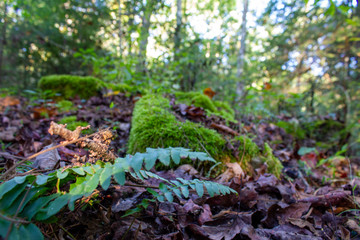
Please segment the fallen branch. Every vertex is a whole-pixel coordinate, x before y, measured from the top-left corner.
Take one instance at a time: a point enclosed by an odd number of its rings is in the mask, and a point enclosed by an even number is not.
[[[109,145],[112,137],[112,133],[107,129],[98,132],[93,135],[93,140],[87,138],[78,141],[79,145],[83,148],[89,148],[91,152],[92,157],[98,157],[103,159],[107,161],[114,161],[117,157],[113,152],[109,151]],[[79,126],[73,131],[66,129],[66,125],[60,124],[54,123],[56,122],[51,122],[50,127],[48,131],[51,135],[58,135],[63,138],[67,141],[70,141],[78,139],[80,134],[82,130],[89,129],[90,125],[83,127]]]

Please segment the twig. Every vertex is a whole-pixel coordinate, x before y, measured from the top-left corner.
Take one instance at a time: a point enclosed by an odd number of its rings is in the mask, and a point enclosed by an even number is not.
[[[0,155],[6,157],[13,159],[14,158],[23,159],[27,159],[24,157],[12,155],[6,152],[0,152]]]
[[[244,142],[243,147],[243,151],[242,156],[240,162],[241,163],[242,163],[244,155],[245,155],[246,146],[246,142],[245,135],[243,135],[243,140]]]
[[[124,234],[121,239],[122,240],[124,240],[126,236],[130,230],[130,229],[134,223],[135,221],[135,217],[134,217],[132,222],[131,223],[129,227]]]
[[[0,218],[10,222],[17,223],[28,224],[31,222],[21,219],[9,218],[11,217],[5,216],[0,214]]]
[[[130,184],[127,183],[123,185],[133,187],[151,188],[154,189],[159,189],[159,187],[157,186],[150,186],[144,185]]]
[[[15,164],[11,167],[1,176],[0,175],[0,180],[2,180],[12,172],[15,168],[19,166],[25,162],[38,156],[46,152],[51,151],[60,147],[66,146],[70,144],[72,144],[79,141],[84,140],[95,135],[98,133],[93,133],[93,134],[76,139],[68,142],[64,142],[60,144],[49,148],[41,151],[30,156],[26,158]],[[102,132],[101,130],[100,132]]]
[[[61,229],[73,239],[76,240],[76,238],[68,231],[62,226],[59,224],[57,224]]]

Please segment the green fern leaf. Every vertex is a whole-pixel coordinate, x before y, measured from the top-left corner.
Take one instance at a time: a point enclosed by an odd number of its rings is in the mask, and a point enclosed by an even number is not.
[[[24,183],[26,179],[28,176],[16,176],[18,177],[14,177],[14,181],[18,184],[20,184]]]
[[[85,175],[85,172],[83,168],[81,167],[75,167],[70,169],[77,174],[82,176]]]
[[[174,148],[172,149],[171,150],[171,158],[173,159],[174,163],[178,165],[179,164],[181,159],[180,154],[180,150]]]
[[[105,167],[100,176],[100,184],[104,190],[107,190],[110,185],[112,173],[112,167],[113,167],[110,163],[106,163]]]
[[[159,157],[158,157],[160,161],[160,162],[164,164],[165,166],[169,166],[170,162],[170,151],[167,149],[158,149],[159,153],[158,151]]]
[[[204,193],[204,184],[199,181],[196,181],[195,184],[196,191],[199,197],[202,197]]]
[[[12,179],[6,182],[1,185],[0,186],[0,199],[2,199],[2,198],[6,193],[10,191],[18,185],[18,183],[14,180],[16,179]]]
[[[144,159],[144,155],[140,153],[136,153],[132,158],[130,164],[130,166],[135,170],[133,171],[138,172],[142,167],[142,166]]]
[[[66,170],[63,172],[62,172],[61,168],[60,170],[58,170],[56,174],[57,174],[57,178],[59,179],[63,179],[67,177],[69,172]]]
[[[155,163],[158,158],[158,153],[156,151],[152,151],[152,149],[148,148],[147,147],[147,152],[145,156],[146,161],[145,162],[145,168],[146,170],[150,170],[155,164]]]
[[[25,189],[27,185],[27,182],[23,182],[22,184],[17,184],[14,188],[7,192],[5,196],[0,200],[0,209],[5,210],[14,202]]]
[[[50,202],[50,203],[47,209],[47,217],[50,217],[54,215],[60,211],[68,202],[70,200],[71,196],[70,194],[64,194],[54,200],[55,201]]]
[[[43,197],[37,199],[33,202],[25,207],[25,208],[20,214],[21,217],[27,217],[30,221],[37,212],[52,200],[60,196],[61,195],[57,193],[49,196]]]
[[[94,191],[97,187],[99,183],[99,181],[100,175],[103,170],[104,169],[99,169],[92,175],[88,181],[86,181],[86,184],[84,189],[84,193],[90,193]]]
[[[48,180],[49,179],[53,177],[54,176],[42,175],[38,175],[36,178],[36,183],[37,185],[41,185],[45,184]]]

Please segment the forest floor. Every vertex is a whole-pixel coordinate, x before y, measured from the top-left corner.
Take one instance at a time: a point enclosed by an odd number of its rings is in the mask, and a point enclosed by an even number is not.
[[[153,202],[145,211],[122,217],[127,210],[134,208],[145,198],[151,197],[144,187],[124,186],[111,185],[106,191],[100,188],[97,197],[72,211],[64,208],[57,216],[59,220],[55,223],[37,223],[46,238],[53,239],[212,239],[360,239],[359,217],[358,212],[360,200],[360,180],[352,175],[358,170],[358,165],[345,158],[332,158],[331,163],[317,164],[324,157],[319,153],[309,153],[302,156],[298,156],[298,150],[312,139],[298,141],[282,129],[269,122],[243,119],[240,127],[228,128],[224,131],[216,129],[225,135],[232,131],[242,134],[251,132],[255,137],[254,142],[258,144],[266,142],[277,142],[271,145],[275,156],[285,165],[280,179],[266,172],[266,165],[260,166],[252,177],[243,175],[235,165],[228,164],[228,169],[216,178],[210,179],[203,176],[193,166],[184,165],[175,169],[159,171],[152,170],[162,177],[169,179],[179,178],[209,180],[222,183],[236,190],[239,194],[218,195],[211,197],[207,194],[201,197],[191,193],[188,199],[178,199],[173,202]],[[76,116],[78,120],[84,121],[90,124],[93,130],[108,128],[114,132],[114,138],[109,145],[117,156],[124,157],[126,153],[126,146],[131,126],[131,121],[135,98],[120,95],[105,97],[92,97],[87,101],[73,100],[76,109],[61,113],[56,108],[33,106],[25,98],[14,98],[7,103],[0,104],[0,166],[3,173],[17,162],[20,157],[27,157],[38,152],[50,144],[58,145],[63,139],[57,136],[50,135],[48,131],[51,121],[57,122],[65,116]],[[78,165],[90,160],[88,151],[75,144],[71,144],[57,148],[60,158],[60,166]],[[20,171],[13,173],[12,177],[27,174],[40,174],[45,170],[34,169],[29,165],[23,165]],[[145,180],[146,184],[152,185],[151,180]],[[307,167],[299,165],[300,159]]]

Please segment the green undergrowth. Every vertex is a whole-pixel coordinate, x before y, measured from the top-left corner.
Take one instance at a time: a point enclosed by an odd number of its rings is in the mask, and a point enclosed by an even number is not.
[[[68,99],[78,96],[83,99],[87,99],[91,97],[91,96],[95,96],[99,94],[102,88],[106,87],[105,83],[99,79],[89,76],[85,77],[81,76],[65,75],[50,75],[41,78],[38,83],[38,87],[42,90],[50,90],[61,94],[61,98]]]
[[[209,115],[215,115],[220,116],[224,118],[229,121],[236,122],[235,117],[235,112],[227,102],[218,101],[214,101],[211,99],[206,95],[200,92],[176,92],[175,95],[176,99],[178,103],[183,103],[189,105],[193,105],[197,107],[201,107],[204,108]]]
[[[147,95],[139,100],[136,104],[133,113],[132,126],[129,138],[128,149],[128,153],[143,152],[148,147],[183,147],[191,149],[195,151],[205,151],[218,160],[229,158],[231,154],[226,149],[226,142],[219,133],[214,130],[208,129],[199,124],[188,121],[182,122],[176,119],[170,109],[170,104],[169,100],[159,95]]]
[[[136,86],[134,87],[124,83],[116,83],[118,84],[112,83],[106,83],[106,88],[110,89],[115,92],[128,93],[136,92],[137,90]]]
[[[325,150],[331,149],[337,151],[341,145],[345,140],[350,130],[346,128],[344,123],[331,119],[326,119],[324,120],[302,121],[278,121],[275,125],[282,128],[289,134],[296,138],[298,140],[303,140],[308,138],[316,141],[316,146]]]
[[[238,147],[239,152],[239,156],[240,164],[244,171],[248,173],[251,172],[252,165],[252,161],[260,155],[260,150],[258,146],[248,137],[244,135],[245,136],[241,136],[235,137],[235,139],[233,140],[239,141],[239,149]]]
[[[240,136],[229,140],[234,143],[238,142],[239,146],[239,156],[235,157],[227,147],[227,143],[224,137],[214,130],[206,128],[200,124],[187,121],[182,122],[175,117],[171,111],[169,100],[159,95],[147,95],[139,100],[136,104],[133,112],[132,125],[129,138],[128,147],[128,153],[132,154],[136,152],[144,152],[148,146],[153,148],[162,147],[182,147],[189,148],[195,151],[205,151],[218,161],[224,163],[237,161],[239,159],[241,167],[250,175],[253,169],[252,165],[254,160],[258,160],[268,165],[268,171],[279,178],[282,166],[280,160],[273,156],[272,149],[265,144],[263,152],[248,136]]]
[[[189,197],[190,189],[194,190],[200,198],[205,194],[205,188],[209,196],[231,194],[238,194],[233,189],[214,182],[195,179],[187,180],[180,178],[173,180],[168,180],[148,171],[158,162],[167,166],[171,163],[179,164],[181,159],[187,158],[193,161],[206,161],[214,163],[214,159],[202,152],[192,152],[188,149],[180,148],[154,149],[148,148],[145,153],[138,153],[117,159],[112,163],[99,161],[95,164],[87,164],[83,166],[63,169],[59,169],[46,175],[29,175],[16,177],[0,184],[0,238],[15,239],[45,239],[36,223],[57,223],[57,214],[67,206],[72,212],[79,207],[90,203],[85,199],[98,198],[93,193],[100,185],[103,190],[107,190],[112,185],[125,185],[128,174],[138,180],[142,180],[152,178],[160,180],[157,190],[146,188],[151,197],[143,199],[137,207],[125,213],[124,216],[139,212],[146,208],[151,202],[166,201],[172,202],[174,198],[185,199]],[[67,183],[71,183],[69,188]]]
[[[271,148],[268,144],[269,143],[265,143],[262,157],[261,156],[262,161],[266,163],[268,167],[268,171],[273,174],[278,178],[280,178],[281,172],[283,168],[283,166],[278,158],[275,157]]]
[[[235,141],[239,141],[239,157],[241,166],[245,172],[250,173],[252,168],[256,167],[257,162],[259,159],[262,163],[266,163],[268,167],[268,172],[274,174],[278,178],[280,178],[281,173],[283,166],[278,158],[275,157],[271,148],[266,142],[263,147],[264,149],[263,151],[258,147],[256,143],[252,141],[252,139],[245,135],[241,136],[235,137]]]
[[[82,121],[77,121],[77,117],[75,116],[67,116],[60,119],[58,123],[62,124],[66,124],[67,126],[65,127],[69,130],[74,131],[78,126],[85,127],[89,125],[89,123]],[[90,129],[86,129],[81,131],[83,132],[81,133],[86,134],[90,134],[94,132]]]
[[[56,107],[57,107],[59,112],[62,113],[63,113],[76,110],[77,109],[71,101],[67,100],[62,100],[58,102],[57,101]]]

